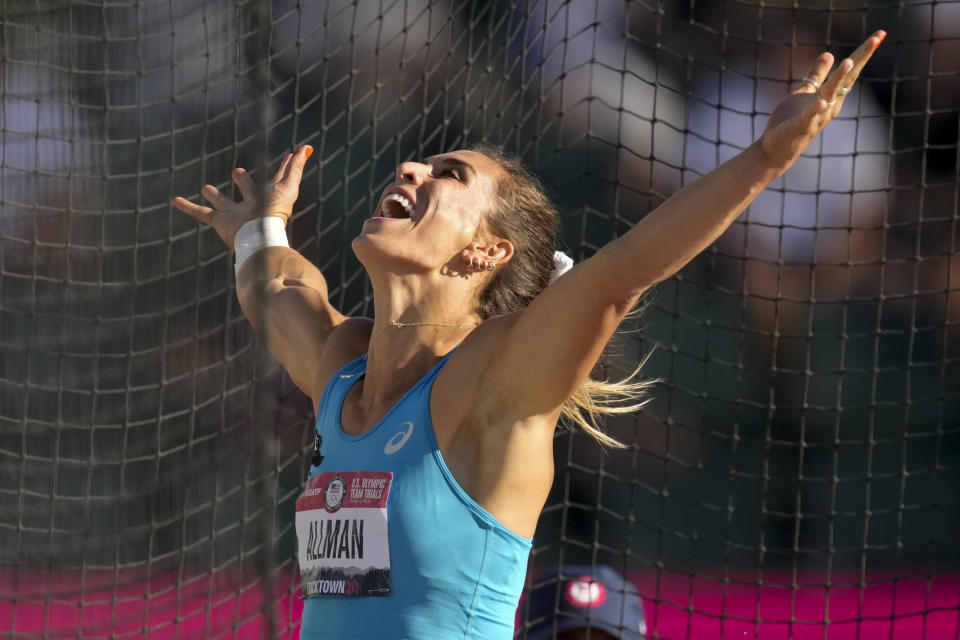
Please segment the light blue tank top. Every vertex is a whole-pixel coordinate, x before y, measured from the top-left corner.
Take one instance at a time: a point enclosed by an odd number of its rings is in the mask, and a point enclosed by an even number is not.
[[[447,640],[460,639],[495,640],[512,638],[515,612],[524,581],[531,540],[511,532],[464,492],[450,473],[439,451],[430,416],[429,401],[434,379],[451,354],[447,355],[423,378],[369,431],[357,437],[344,433],[339,419],[347,391],[363,376],[366,368],[365,355],[345,366],[328,382],[318,409],[316,431],[322,439],[322,462],[309,470],[311,479],[336,477],[360,486],[357,477],[392,476],[385,508],[389,543],[390,595],[384,597],[327,595],[305,599],[300,637],[306,640],[333,639]],[[357,547],[358,535],[353,519],[349,537],[344,523],[341,557],[371,552],[369,539],[365,550]],[[322,526],[318,536],[305,534],[298,523],[298,544],[312,546],[315,556],[324,554]],[[334,505],[350,503],[342,498],[342,485],[330,494]],[[369,538],[374,527],[368,522],[366,534]],[[326,551],[335,553],[336,543]]]

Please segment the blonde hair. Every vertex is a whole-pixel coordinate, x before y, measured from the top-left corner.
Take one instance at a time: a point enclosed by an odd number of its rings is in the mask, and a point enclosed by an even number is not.
[[[553,259],[556,233],[560,218],[557,209],[546,195],[540,181],[525,168],[519,158],[508,154],[498,147],[479,144],[471,148],[497,163],[504,173],[497,182],[494,209],[487,214],[486,221],[493,233],[510,241],[514,248],[513,258],[495,272],[490,281],[480,294],[477,312],[484,319],[516,311],[526,306],[548,286],[554,266]],[[597,422],[599,416],[627,414],[637,411],[648,401],[648,391],[655,381],[637,379],[646,357],[630,375],[616,382],[588,378],[564,404],[561,413],[562,421],[573,426],[578,426],[604,446],[622,448],[626,446],[604,432]]]

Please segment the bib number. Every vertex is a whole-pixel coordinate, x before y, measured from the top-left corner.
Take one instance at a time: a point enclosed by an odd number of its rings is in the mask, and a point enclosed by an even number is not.
[[[387,505],[393,474],[389,472],[352,471],[348,472],[323,472],[311,478],[296,504],[296,527],[303,598],[330,597],[389,596],[392,590],[388,537]]]

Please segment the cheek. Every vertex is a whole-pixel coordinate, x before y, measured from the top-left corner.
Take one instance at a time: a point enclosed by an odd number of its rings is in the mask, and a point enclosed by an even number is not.
[[[464,207],[460,217],[464,230],[468,231],[473,234],[483,227],[486,218],[485,209],[481,209],[474,204],[472,206]]]
[[[474,237],[482,221],[483,217],[474,207],[466,205],[449,209],[443,216],[443,225],[447,232],[459,238],[465,236],[468,240]]]

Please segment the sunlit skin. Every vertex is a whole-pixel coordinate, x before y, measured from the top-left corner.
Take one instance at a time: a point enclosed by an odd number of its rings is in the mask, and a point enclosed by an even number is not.
[[[268,247],[248,258],[237,275],[237,293],[245,314],[298,386],[317,404],[328,381],[345,364],[366,352],[367,372],[345,399],[340,420],[351,434],[365,433],[446,353],[459,346],[437,377],[430,400],[430,412],[440,451],[460,486],[507,528],[525,537],[531,536],[553,480],[552,439],[562,405],[587,377],[621,320],[647,288],[671,276],[716,239],[763,189],[784,172],[842,108],[841,88],[849,88],[886,34],[878,31],[835,68],[833,55],[824,52],[805,74],[822,86],[819,93],[811,83],[800,83],[776,106],[761,137],[753,145],[670,198],[631,229],[550,285],[527,308],[480,323],[475,311],[477,293],[492,273],[467,268],[470,257],[489,259],[501,267],[513,257],[512,243],[491,234],[484,222],[501,169],[494,162],[477,153],[458,151],[399,166],[392,186],[405,191],[415,206],[411,219],[384,219],[377,208],[352,246],[368,273],[374,290],[375,319],[345,317],[329,302],[326,282],[318,269],[290,248]],[[239,168],[232,175],[244,198],[237,203],[208,184],[201,191],[211,208],[176,198],[173,205],[214,228],[230,249],[239,226],[256,217],[277,216],[286,221],[291,214],[310,147],[303,147],[288,155],[260,198],[249,176]],[[478,323],[474,326],[393,326],[392,322]]]
[[[373,214],[364,224],[361,233],[352,243],[353,249],[369,275],[374,292],[375,315],[407,323],[427,321],[456,323],[481,321],[474,311],[476,294],[490,276],[467,269],[464,259],[472,255],[497,263],[504,263],[512,257],[513,249],[509,242],[490,233],[484,221],[486,212],[494,206],[494,188],[501,171],[495,163],[482,154],[465,150],[428,158],[423,162],[405,162],[398,167],[394,182],[385,189]],[[410,217],[382,218],[382,203],[387,194],[400,192],[414,205]],[[391,211],[401,211],[400,205],[392,203]]]

